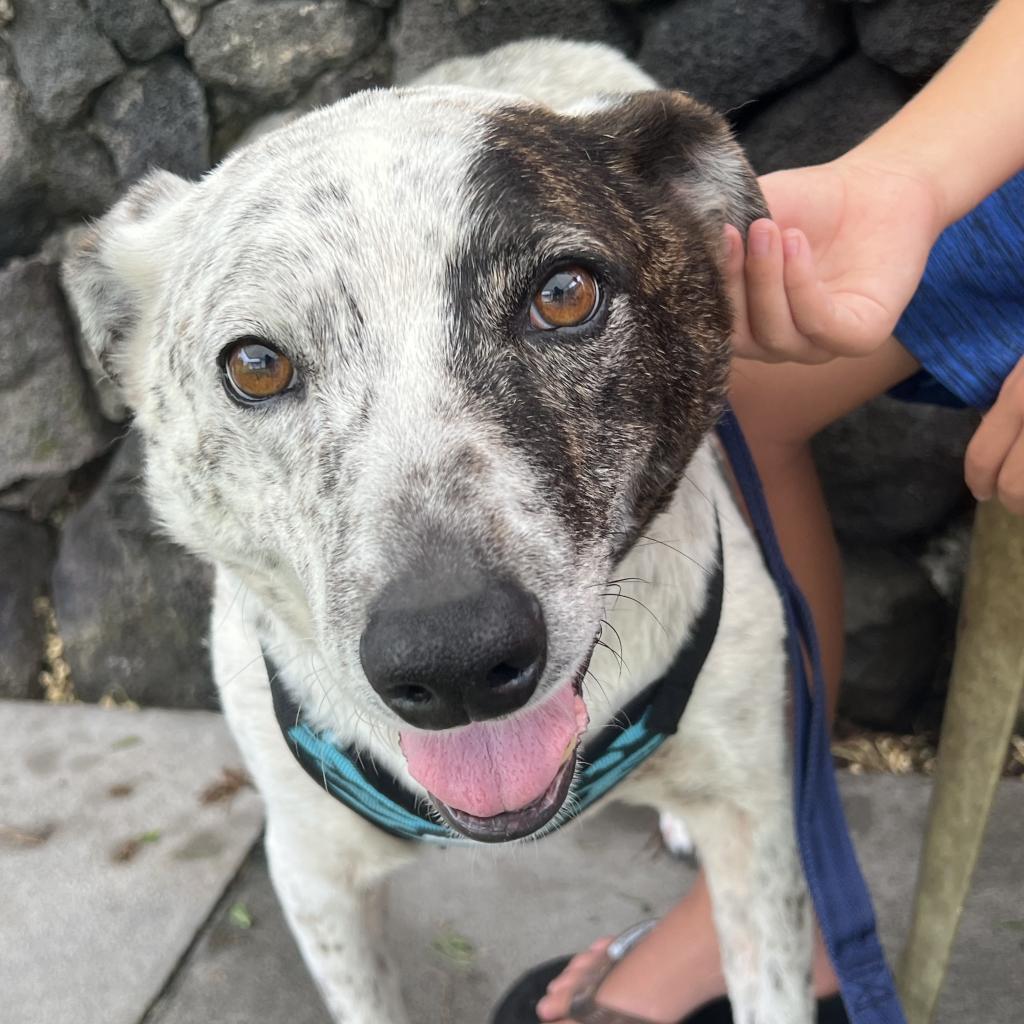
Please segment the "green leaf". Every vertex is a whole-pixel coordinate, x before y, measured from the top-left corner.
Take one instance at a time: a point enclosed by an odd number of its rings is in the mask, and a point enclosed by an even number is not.
[[[239,901],[235,903],[230,907],[228,916],[230,921],[237,927],[244,929],[248,929],[252,926],[253,922],[251,914],[244,902]]]
[[[444,958],[460,966],[467,966],[473,963],[476,957],[476,949],[472,942],[467,938],[454,930],[449,924],[444,924],[432,943],[432,948]]]

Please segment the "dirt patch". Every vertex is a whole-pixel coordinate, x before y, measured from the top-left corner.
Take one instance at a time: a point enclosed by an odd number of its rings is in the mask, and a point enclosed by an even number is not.
[[[221,777],[205,787],[199,795],[198,799],[201,804],[208,805],[232,800],[235,795],[243,788],[252,788],[253,784],[247,773],[240,769],[224,767],[221,772]]]

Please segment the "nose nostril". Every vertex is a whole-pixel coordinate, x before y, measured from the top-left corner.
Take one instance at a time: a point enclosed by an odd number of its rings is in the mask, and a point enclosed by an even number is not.
[[[499,690],[518,680],[523,675],[523,669],[509,663],[501,663],[493,668],[487,673],[485,681],[488,688],[492,690]]]
[[[404,705],[422,707],[428,705],[433,699],[433,694],[427,688],[417,685],[412,684],[394,687],[390,693],[391,699]]]

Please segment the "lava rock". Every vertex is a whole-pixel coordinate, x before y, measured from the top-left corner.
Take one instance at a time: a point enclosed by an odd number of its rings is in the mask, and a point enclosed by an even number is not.
[[[963,477],[963,455],[979,419],[975,411],[904,403],[883,395],[823,431],[813,442],[813,451],[838,536],[845,542],[881,545],[921,536],[940,527],[969,499]]]
[[[45,138],[27,105],[22,89],[12,76],[0,74],[0,259],[31,253],[49,227],[50,217],[45,205],[46,156]]]
[[[942,530],[930,535],[918,560],[936,591],[942,595],[952,609],[958,608],[968,564],[975,508],[971,507],[946,524]]]
[[[142,458],[140,438],[133,433],[118,451],[104,479],[86,503],[66,518],[53,579],[53,602],[77,696],[93,702],[109,692],[123,694],[142,705],[186,708],[217,707],[206,643],[213,571],[167,540],[158,531],[140,489]]]
[[[886,0],[872,6],[854,9],[854,19],[858,38],[863,52],[873,59],[904,76],[922,79],[930,75],[949,59],[980,21],[991,5],[991,0]]]
[[[122,187],[132,183],[149,170],[158,167],[194,179],[209,168],[209,124],[203,87],[185,63],[173,57],[166,56],[130,71],[104,89],[96,101],[93,118],[96,132],[111,153]]]
[[[396,80],[407,82],[440,61],[457,56],[479,54],[505,43],[532,37],[552,37],[583,41],[600,41],[630,52],[633,48],[633,37],[623,16],[602,0],[582,4],[568,0],[523,0],[513,5],[498,0],[404,0],[396,13],[391,39],[396,57]]]
[[[181,40],[167,11],[159,0],[87,0],[98,27],[115,45],[124,56],[135,61],[146,61],[178,45]]]
[[[307,90],[284,111],[266,112],[263,104],[251,96],[228,90],[211,89],[211,112],[215,128],[212,149],[214,160],[220,159],[236,146],[244,145],[273,127],[279,127],[316,108],[326,106],[365,89],[387,86],[391,82],[393,55],[386,43],[347,67],[329,70],[318,77]]]
[[[0,575],[0,621],[3,631],[0,647],[0,698],[26,699],[41,696],[38,678],[43,659],[45,635],[42,621],[34,609],[35,600],[45,594],[53,558],[53,545],[48,528],[17,515],[0,511],[0,563],[4,570]]]
[[[296,105],[301,111],[308,111],[318,107],[327,106],[362,90],[388,86],[392,80],[394,56],[389,46],[384,44],[371,53],[344,68],[330,70],[319,76],[299,99]]]
[[[99,215],[111,206],[118,194],[118,179],[110,154],[97,140],[83,130],[69,129],[52,136],[47,172],[49,209],[58,217]]]
[[[349,0],[324,0],[315,4],[300,0],[279,0],[273,4],[253,0],[226,0],[205,12],[199,26],[187,45],[187,54],[204,83],[259,97],[264,109],[272,109],[294,99],[302,88],[327,69],[345,66],[371,50],[379,39],[384,20],[380,10]]]
[[[17,71],[36,112],[44,121],[61,126],[68,124],[83,110],[92,92],[122,71],[125,65],[111,43],[100,34],[88,14],[76,0],[33,0],[15,4],[15,16],[6,33]]]
[[[169,16],[179,36],[187,41],[193,35],[201,20],[201,9],[198,3],[191,2],[191,0],[162,0],[163,5]]]
[[[825,72],[815,80],[789,92],[760,112],[740,130],[740,139],[755,170],[761,174],[784,168],[819,163],[834,159],[862,140],[903,106],[913,93],[912,87],[897,75],[859,54],[855,54]]]
[[[931,584],[926,573],[910,555],[876,549],[861,548],[844,551],[844,585],[846,604],[846,655],[838,712],[844,717],[869,728],[903,731],[911,726],[919,704],[928,693],[947,653],[954,614]]]
[[[768,0],[739,7],[735,0],[683,0],[656,11],[647,24],[638,63],[665,87],[681,89],[724,112],[773,93],[822,70],[853,42],[845,12],[824,0]]]
[[[14,259],[0,273],[0,437],[0,489],[25,478],[56,475],[70,471],[101,454],[111,441],[112,429],[100,416],[93,396],[78,361],[74,337],[55,269],[39,259],[26,260]]]

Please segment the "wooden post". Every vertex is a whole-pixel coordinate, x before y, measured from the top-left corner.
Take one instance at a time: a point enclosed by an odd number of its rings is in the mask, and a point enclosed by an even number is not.
[[[909,937],[897,972],[908,1024],[931,1024],[958,925],[982,843],[984,831],[1024,689],[1024,521],[1007,513],[995,500],[979,506],[974,524],[969,564],[961,607],[957,646],[939,748],[937,767]]]

